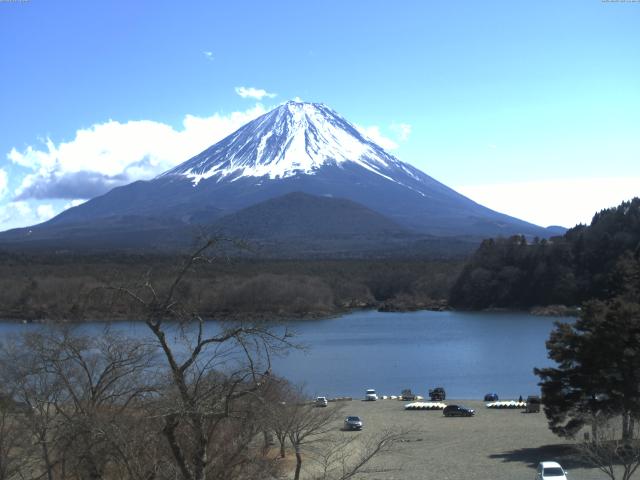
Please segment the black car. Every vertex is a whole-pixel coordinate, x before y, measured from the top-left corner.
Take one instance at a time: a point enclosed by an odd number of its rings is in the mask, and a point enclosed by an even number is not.
[[[491,402],[500,400],[497,394],[498,393],[487,393],[484,397],[484,401],[487,402]]]
[[[412,389],[403,389],[401,393],[401,399],[404,401],[411,401],[416,400],[417,396],[410,390]]]
[[[444,416],[449,417],[457,416],[470,417],[475,414],[475,410],[459,405],[449,405],[443,409]]]
[[[433,389],[429,389],[429,396],[432,402],[433,401],[442,401],[446,399],[446,393],[443,387],[437,387]]]
[[[526,410],[525,408],[526,413],[536,413],[540,412],[540,410],[541,400],[539,396],[535,395],[531,395],[527,397],[526,404]]]

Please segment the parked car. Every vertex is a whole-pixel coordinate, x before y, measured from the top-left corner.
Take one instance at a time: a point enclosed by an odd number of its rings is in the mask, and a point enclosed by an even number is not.
[[[320,396],[316,398],[315,402],[315,406],[318,407],[326,407],[328,406],[328,402],[327,398],[323,396]]]
[[[437,387],[433,389],[429,389],[429,396],[432,402],[433,401],[443,401],[446,399],[446,395],[445,391],[443,387]]]
[[[497,394],[498,393],[487,393],[484,397],[484,401],[487,402],[491,402],[500,400]]]
[[[417,396],[410,390],[412,389],[403,389],[401,393],[401,399],[404,401],[411,401],[416,400]]]
[[[545,461],[539,463],[536,472],[535,480],[567,480],[567,473],[557,462]]]
[[[378,400],[378,396],[375,389],[367,389],[365,393],[365,400],[369,401],[373,401]]]
[[[539,396],[531,395],[527,397],[526,406],[526,413],[536,413],[540,412],[540,408],[541,400]]]
[[[443,415],[447,417],[462,416],[467,417],[472,417],[476,412],[472,409],[465,407],[461,405],[447,405],[443,410]]]
[[[344,429],[347,430],[361,430],[363,427],[363,423],[359,416],[347,416],[344,422]]]

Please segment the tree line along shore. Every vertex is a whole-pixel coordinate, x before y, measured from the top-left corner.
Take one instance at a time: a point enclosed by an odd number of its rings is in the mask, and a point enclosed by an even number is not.
[[[434,309],[490,310],[495,309],[529,310],[542,315],[576,315],[582,302],[593,299],[607,300],[633,289],[640,278],[640,199],[636,198],[617,207],[597,213],[589,226],[578,225],[561,236],[548,239],[528,239],[522,236],[484,240],[472,256],[447,258],[293,259],[269,260],[238,257],[224,257],[199,265],[181,285],[181,291],[196,311],[209,318],[266,318],[285,317],[308,318],[327,316],[364,308],[391,311]],[[130,319],[138,314],[109,293],[113,288],[132,284],[144,278],[162,285],[170,281],[181,262],[181,255],[109,253],[99,254],[0,252],[0,317],[11,319],[62,321]]]
[[[271,260],[225,259],[199,265],[181,285],[179,293],[193,309],[208,318],[310,318],[334,315],[356,309],[380,308],[384,310],[441,309],[446,308],[448,292],[463,266],[461,260]],[[0,266],[0,318],[36,321],[73,321],[130,319],[139,317],[140,312],[113,294],[113,287],[132,285],[146,279],[162,287],[170,283],[181,263],[178,255],[159,256],[137,255],[80,256],[68,254],[44,256],[5,254]]]

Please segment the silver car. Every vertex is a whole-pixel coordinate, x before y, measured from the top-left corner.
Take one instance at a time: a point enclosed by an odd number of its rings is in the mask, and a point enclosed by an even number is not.
[[[344,422],[344,429],[347,430],[361,430],[363,427],[363,423],[359,416],[347,416]]]

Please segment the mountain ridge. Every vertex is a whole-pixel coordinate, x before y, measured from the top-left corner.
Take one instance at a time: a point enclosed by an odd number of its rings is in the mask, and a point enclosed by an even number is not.
[[[254,238],[265,238],[304,237],[308,236],[323,237],[362,235],[411,235],[411,232],[380,214],[352,201],[340,198],[314,196],[301,192],[292,192],[279,197],[272,198],[225,216],[211,226],[215,229],[219,229],[223,232]]]

